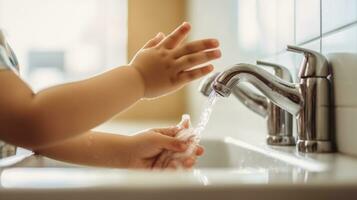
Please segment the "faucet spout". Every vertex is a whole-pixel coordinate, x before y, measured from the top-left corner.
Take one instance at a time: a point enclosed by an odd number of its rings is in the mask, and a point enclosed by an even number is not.
[[[300,91],[301,90],[299,84],[295,84],[290,82],[285,81],[258,67],[254,65],[242,63],[235,65],[229,69],[221,73],[215,80],[213,85],[213,89],[219,94],[224,97],[228,97],[231,93],[233,88],[238,84],[243,82],[247,82],[251,84],[255,87],[266,96],[275,104],[293,115],[297,115],[303,107],[303,98]]]

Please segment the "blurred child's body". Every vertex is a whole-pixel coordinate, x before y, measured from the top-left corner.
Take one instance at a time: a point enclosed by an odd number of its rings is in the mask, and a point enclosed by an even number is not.
[[[4,55],[0,60],[0,139],[15,145],[31,149],[40,154],[56,159],[79,164],[110,167],[151,168],[159,168],[176,167],[171,163],[162,163],[159,158],[161,153],[165,150],[180,152],[187,148],[187,142],[178,140],[174,137],[180,129],[176,126],[165,128],[147,130],[133,136],[124,136],[116,134],[94,132],[90,130],[124,110],[143,98],[155,98],[180,89],[186,84],[207,74],[213,70],[213,65],[208,65],[198,68],[193,67],[221,57],[221,52],[216,49],[219,45],[216,39],[208,39],[182,44],[190,29],[189,23],[184,23],[167,36],[161,33],[149,40],[128,65],[119,67],[88,79],[49,88],[35,94],[21,79],[15,72],[17,65],[14,58],[7,59]],[[187,168],[193,166],[196,156],[203,154],[203,149],[199,146],[193,156],[181,161]],[[13,55],[11,49],[3,38],[0,49],[8,55]],[[87,143],[92,143],[89,149]]]

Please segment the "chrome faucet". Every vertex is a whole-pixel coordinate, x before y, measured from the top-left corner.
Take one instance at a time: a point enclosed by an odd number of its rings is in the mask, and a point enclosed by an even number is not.
[[[267,119],[267,123],[268,133],[266,140],[268,145],[286,146],[295,145],[295,139],[292,132],[292,115],[289,113],[283,110],[271,102],[268,98],[253,91],[250,88],[243,84],[237,84],[232,88],[232,92],[235,97],[242,103],[247,107],[254,112]],[[292,78],[289,71],[283,66],[261,61],[258,61],[257,64],[270,67],[274,69],[274,73],[279,77],[287,81],[291,82]],[[215,73],[207,78],[201,82],[200,90],[205,96],[209,96],[213,89],[212,85],[215,79],[220,73]]]
[[[244,84],[240,84],[233,87],[232,90],[233,95],[242,103],[251,110],[257,114],[263,117],[267,117],[268,102],[266,101],[266,97],[265,97],[254,92]],[[213,90],[212,86],[216,78],[220,73],[218,72],[209,76],[202,81],[200,86],[199,87],[200,92],[205,96],[208,97],[211,93]]]
[[[331,83],[331,79],[332,75],[326,58],[318,52],[294,46],[288,46],[287,50],[303,54],[304,58],[300,67],[299,78],[299,83],[292,83],[282,79],[264,70],[257,66],[249,64],[238,64],[223,72],[217,76],[212,86],[215,91],[223,97],[228,97],[232,92],[236,85],[243,82],[247,82],[253,85],[269,99],[273,103],[283,109],[296,116],[297,120],[298,134],[297,148],[301,152],[333,152],[335,149],[332,140],[332,118],[331,105],[332,107],[331,92],[332,88]]]

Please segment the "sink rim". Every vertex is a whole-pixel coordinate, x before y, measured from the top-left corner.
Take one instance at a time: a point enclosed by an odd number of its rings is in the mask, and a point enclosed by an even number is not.
[[[265,154],[265,156],[291,163],[292,166],[298,166],[301,161],[309,163],[307,168],[315,169],[315,164],[320,165],[333,165],[339,162],[344,166],[331,167],[332,172],[328,171],[307,171],[305,164],[301,164],[303,169],[287,173],[282,171],[275,172],[267,170],[259,172],[245,172],[241,170],[220,168],[216,169],[196,169],[188,171],[155,171],[143,170],[121,169],[95,168],[86,166],[61,168],[59,167],[28,167],[19,165],[15,167],[6,168],[2,168],[0,172],[0,189],[23,188],[34,189],[34,185],[39,184],[41,189],[51,189],[50,185],[59,188],[113,187],[134,188],[176,188],[199,187],[239,186],[264,185],[282,185],[286,184],[293,186],[298,184],[321,185],[328,184],[326,185],[350,184],[357,187],[357,174],[351,174],[352,170],[357,164],[357,159],[349,159],[336,153],[336,158],[341,157],[330,163],[321,161],[312,157],[295,154],[296,150],[294,147],[273,147],[263,144],[253,145],[231,137],[223,138],[206,138],[207,141],[211,140],[218,141],[231,145],[242,147],[248,150]],[[40,156],[31,156],[29,159],[37,157],[39,163],[47,162]],[[352,165],[346,170],[346,161],[352,161]],[[75,177],[70,175],[76,175],[76,180],[71,180]],[[323,156],[331,157],[330,153]],[[50,184],[45,185],[46,181]],[[310,166],[311,162],[313,167]]]
[[[231,137],[226,137],[222,140],[228,144],[232,144],[246,149],[263,155],[286,163],[292,166],[295,166],[311,172],[323,172],[329,170],[330,168],[327,164],[308,157],[303,157],[308,154],[299,153],[295,146],[271,146],[266,144],[256,145],[251,144]]]
[[[321,172],[329,170],[329,166],[325,163],[312,158],[308,158],[307,154],[299,153],[294,146],[290,147],[286,147],[272,146],[265,144],[258,144],[254,145],[232,137],[222,137],[218,138],[204,138],[202,142],[207,141],[221,142],[227,145],[233,145],[240,148],[257,153],[262,155],[288,164],[294,167],[298,167],[311,172]],[[55,162],[55,164],[49,164],[45,165],[46,162],[38,162],[44,166],[29,166],[27,167],[41,168],[66,168],[70,167],[77,168],[98,168],[94,167],[82,165],[78,165],[55,160],[44,156],[35,156],[31,151],[25,150],[20,150],[21,153],[15,155],[11,158],[14,162],[0,167],[6,168],[7,167],[25,167],[27,166],[21,166],[29,159],[48,159],[49,162]],[[220,170],[224,169],[225,170],[235,171],[238,169],[234,167],[229,167],[207,168],[203,167],[194,169],[199,169],[211,171]],[[8,161],[3,163],[9,163]],[[147,171],[146,169],[141,171]]]

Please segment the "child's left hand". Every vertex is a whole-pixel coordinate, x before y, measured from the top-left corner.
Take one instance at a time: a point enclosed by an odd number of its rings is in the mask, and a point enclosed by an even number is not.
[[[188,83],[204,76],[213,71],[213,64],[202,66],[203,64],[221,57],[221,50],[219,49],[219,41],[216,39],[205,39],[193,41],[185,44],[183,42],[188,35],[191,28],[190,24],[185,22],[167,36],[161,33],[147,42],[142,49],[139,50],[132,60],[129,65],[139,74],[142,79],[144,90],[144,98],[155,98],[178,90]]]
[[[131,138],[130,146],[132,146],[129,157],[129,168],[151,168],[149,169],[158,168],[176,168],[177,164],[177,160],[167,162],[161,159],[159,159],[163,152],[167,152],[165,150],[176,152],[184,152],[188,147],[187,142],[180,140],[174,137],[181,129],[177,127],[170,127],[166,128],[151,129],[142,132],[136,135]],[[197,146],[195,154],[185,159],[180,161],[182,166],[186,168],[190,168],[194,165],[196,160],[196,156],[202,155],[204,151],[203,147]]]

